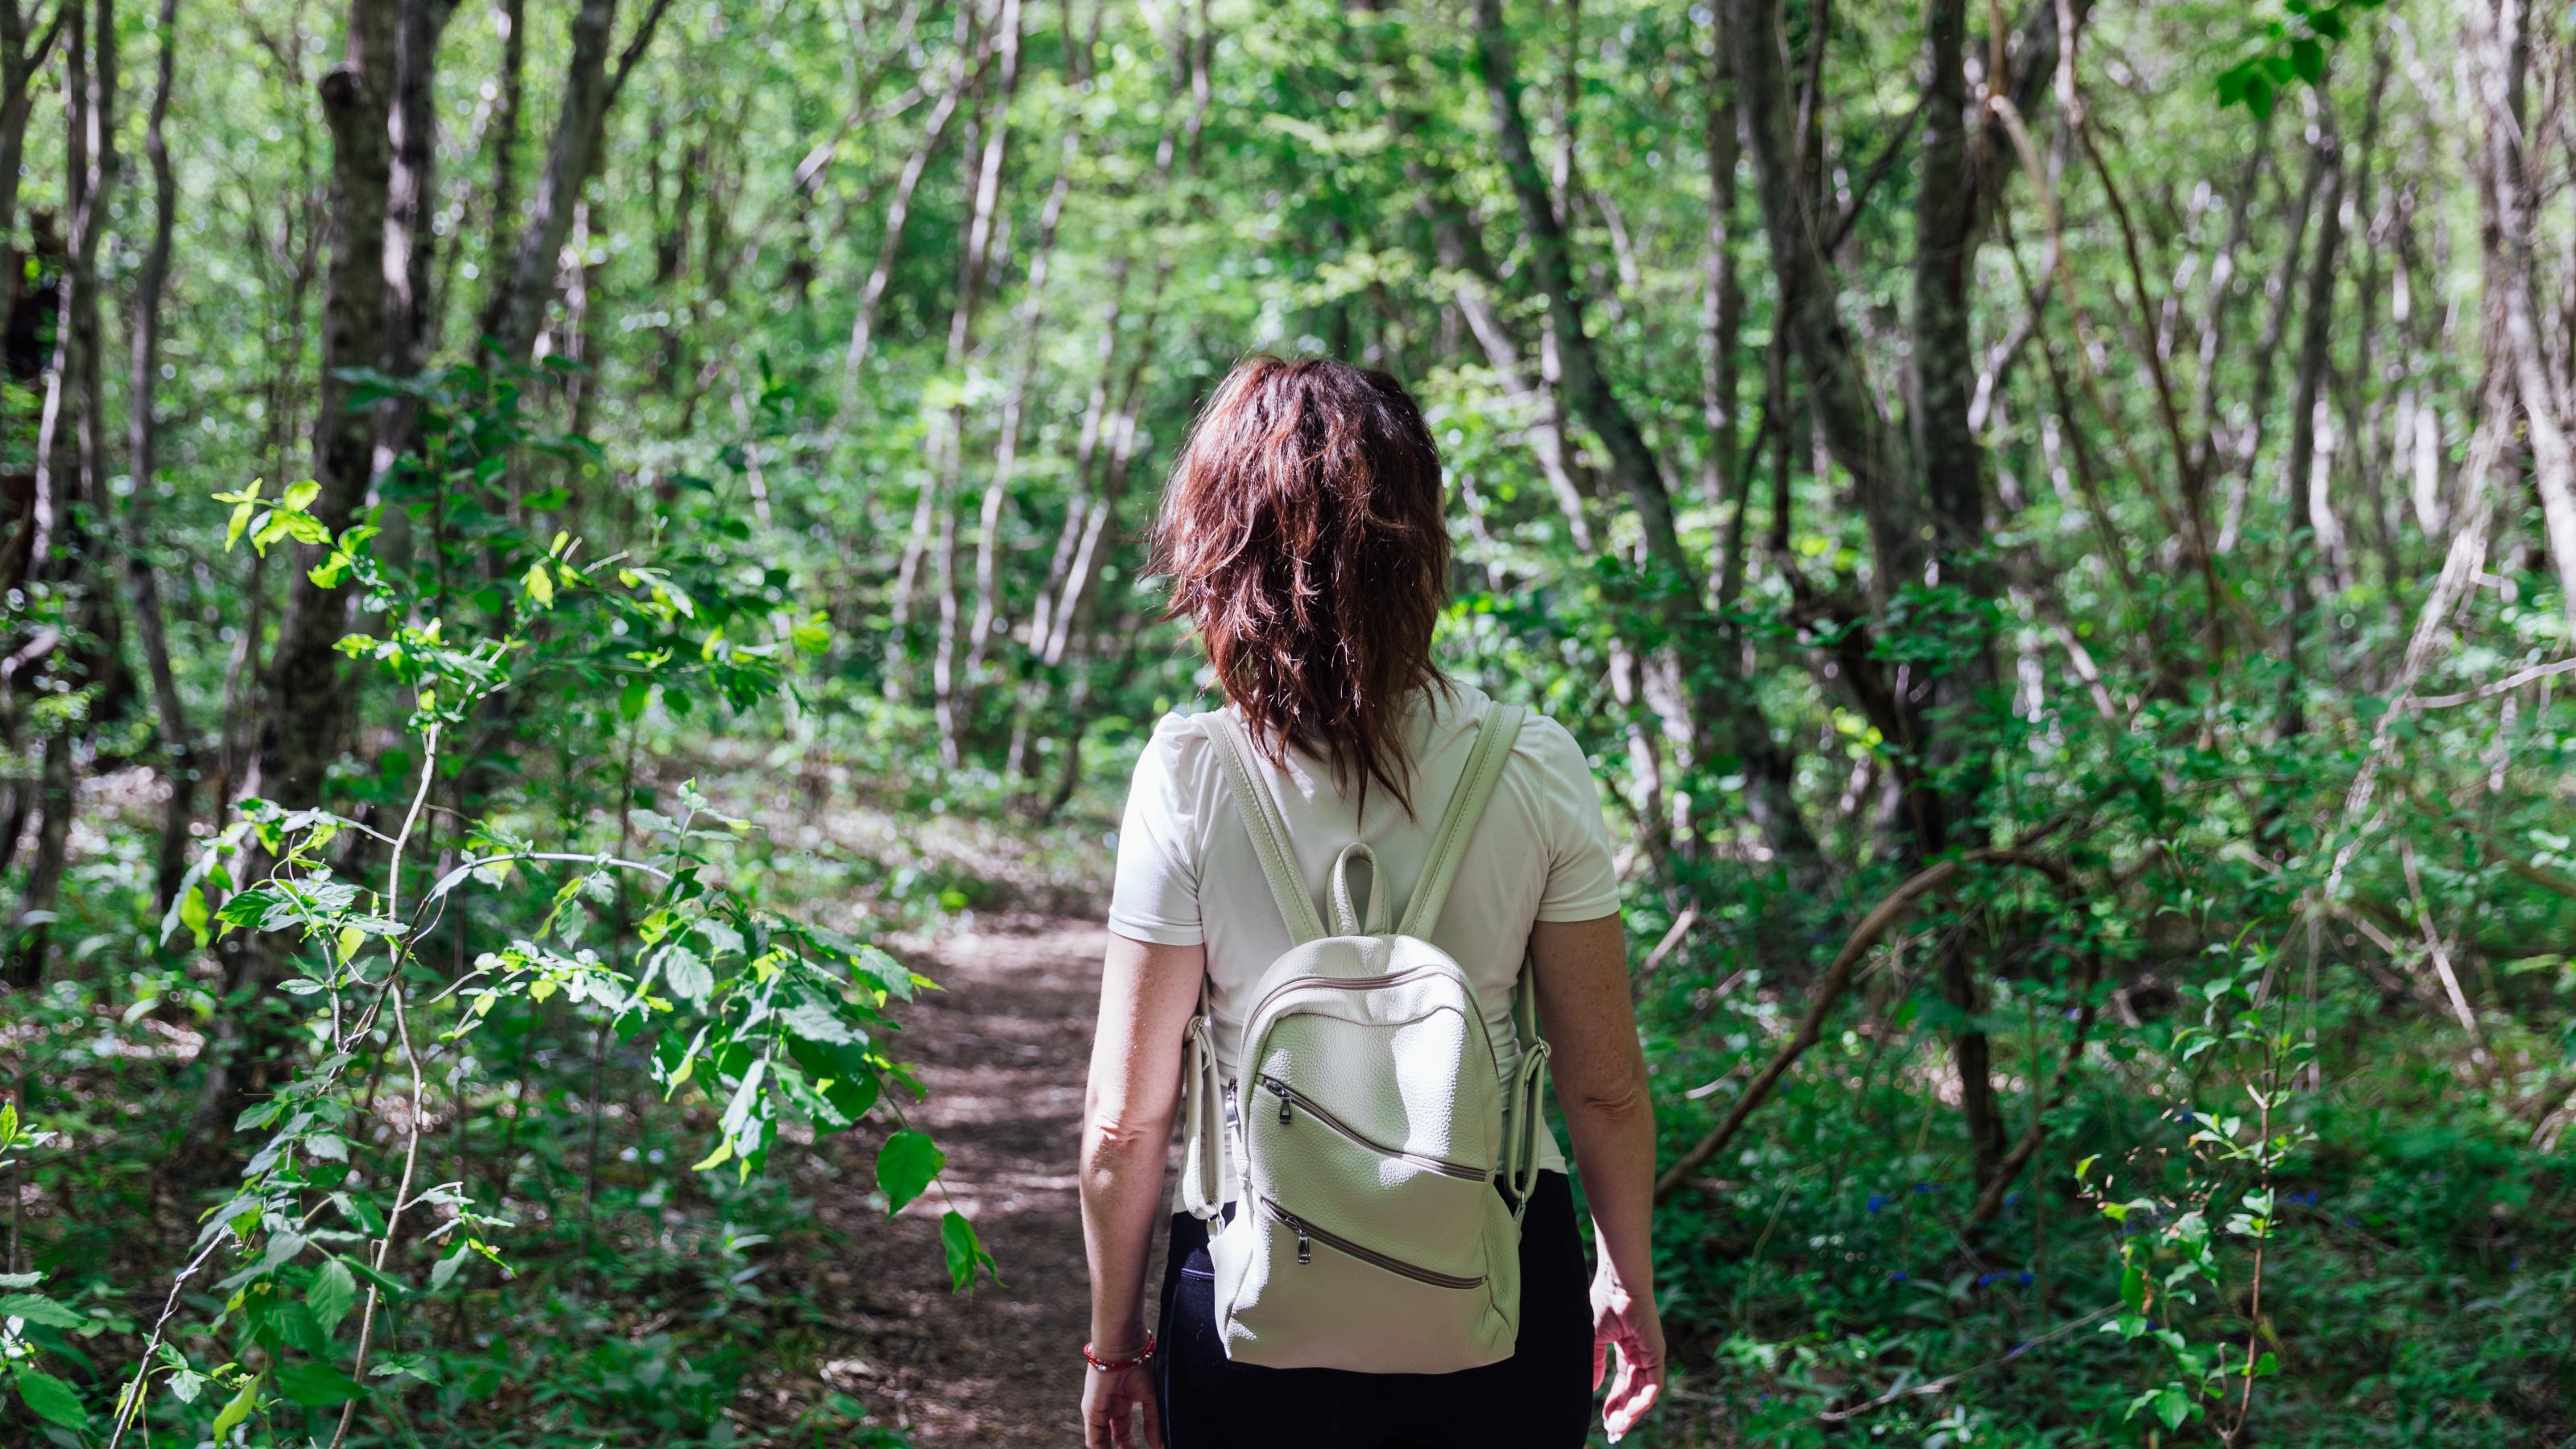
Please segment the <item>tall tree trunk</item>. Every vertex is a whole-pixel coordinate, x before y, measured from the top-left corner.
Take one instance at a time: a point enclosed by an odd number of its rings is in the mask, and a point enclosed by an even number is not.
[[[1820,880],[1822,858],[1788,788],[1793,771],[1750,692],[1742,687],[1723,635],[1694,609],[1706,575],[1691,562],[1680,541],[1663,466],[1608,382],[1585,325],[1566,233],[1530,140],[1501,0],[1477,0],[1474,14],[1478,57],[1505,170],[1519,207],[1528,244],[1530,281],[1542,295],[1558,352],[1565,406],[1602,442],[1614,477],[1640,518],[1648,557],[1661,577],[1648,581],[1650,599],[1679,655],[1696,727],[1709,730],[1742,760],[1748,810],[1782,866],[1797,880]]]
[[[2562,606],[2576,630],[2576,396],[2576,385],[2552,367],[2549,328],[2564,322],[2567,314],[2548,305],[2539,280],[2537,211],[2549,146],[2526,120],[2526,69],[2533,46],[2528,0],[2481,0],[2470,7],[2469,35],[2480,133],[2480,184],[2486,248],[2488,308],[2522,417],[2549,551],[2559,578]]]
[[[312,423],[312,477],[320,489],[309,512],[335,535],[349,526],[373,483],[374,419],[352,407],[347,370],[383,367],[386,315],[384,232],[391,160],[389,109],[392,100],[395,38],[403,0],[351,0],[343,58],[317,85],[332,142],[318,393]],[[258,742],[244,789],[299,809],[320,805],[324,780],[355,716],[335,644],[348,631],[350,592],[318,586],[308,572],[321,556],[318,546],[295,545],[277,637],[260,694]],[[240,1004],[220,1017],[199,1108],[198,1133],[211,1144],[226,1135],[239,1110],[264,1087],[289,1046],[286,1029],[265,994],[294,947],[284,933],[244,933],[230,939],[224,994]]]
[[[919,180],[944,140],[954,117],[969,101],[970,79],[981,65],[975,8],[966,5],[957,12],[953,72],[925,124],[923,138],[900,172],[873,268],[863,288],[844,359],[844,410],[858,403],[877,316],[902,246]],[[904,662],[910,647],[911,612],[919,589],[921,568],[929,553],[937,512],[938,488],[935,476],[924,482],[917,496],[888,602],[889,630],[881,685],[888,700],[903,699],[908,683]],[[976,150],[970,134],[968,151]]]
[[[1734,231],[1740,145],[1731,66],[1722,43],[1713,47],[1704,116],[1704,140],[1708,195],[1703,243],[1702,312],[1702,417],[1708,436],[1704,451],[1701,484],[1705,503],[1725,519],[1712,598],[1721,616],[1733,608],[1744,582],[1748,532],[1749,474],[1742,459],[1738,417],[1741,387],[1740,350],[1745,300],[1739,274]]]
[[[1078,778],[1079,757],[1093,685],[1085,666],[1091,649],[1099,581],[1110,551],[1124,541],[1117,518],[1134,458],[1146,378],[1159,341],[1156,327],[1174,258],[1167,252],[1159,262],[1140,330],[1142,341],[1126,372],[1122,401],[1104,429],[1105,462],[1052,617],[1052,631],[1035,677],[1043,691],[1023,713],[1024,729],[1040,729],[1050,716],[1063,720],[1062,749],[1057,784],[1041,797],[1033,791],[1023,802],[1040,822],[1051,820],[1070,798],[1072,782]]]
[[[97,259],[115,178],[116,21],[113,0],[97,0],[90,12],[72,5],[66,43],[66,197],[70,219],[54,361],[47,378],[37,443],[34,535],[27,568],[31,579],[70,595],[71,636],[83,644],[56,652],[55,663],[78,688],[113,667],[112,598],[96,552],[106,501]],[[78,792],[73,756],[88,720],[85,711],[65,711],[45,740],[35,802],[41,813],[18,916],[0,964],[0,979],[25,989],[39,984],[46,969]]]
[[[66,50],[65,193],[65,260],[57,307],[54,353],[44,380],[34,468],[32,536],[25,567],[26,577],[43,580],[63,571],[56,551],[66,549],[85,490],[79,446],[97,435],[97,422],[81,418],[84,379],[94,370],[98,327],[96,260],[100,234],[107,219],[107,191],[113,184],[112,117],[99,112],[113,101],[113,15],[108,9],[104,26],[93,25],[83,0],[62,0],[69,14]],[[106,30],[93,55],[93,31]]]
[[[2278,372],[2277,363],[2297,297],[2302,258],[2307,244],[2308,224],[2325,171],[2322,158],[2311,149],[2298,196],[2287,220],[2288,248],[2280,269],[2272,309],[2249,357],[2254,372],[2248,387],[2247,420],[2241,435],[2236,469],[2230,477],[2230,492],[2215,549],[2221,556],[2231,551],[2241,529],[2245,505],[2257,470]]]
[[[393,36],[392,89],[387,112],[389,151],[383,254],[385,297],[384,371],[395,378],[411,378],[418,370],[430,332],[431,280],[435,233],[427,224],[434,200],[436,147],[433,82],[437,46],[454,11],[455,0],[403,0]],[[398,394],[378,409],[372,474],[380,480],[400,456],[418,451],[418,405]]]
[[[2386,255],[2404,203],[2405,187],[2391,186],[2387,198],[2376,198],[2374,181],[2380,170],[2379,143],[2388,83],[2393,70],[2392,44],[2385,30],[2374,32],[2371,77],[2365,101],[2362,129],[2350,168],[2357,235],[2353,365],[2334,379],[2336,406],[2352,439],[2361,511],[2378,557],[2386,616],[2392,628],[2403,627],[2407,577],[2402,560],[2402,546],[2388,485],[2392,471],[2386,445],[2389,400],[2379,378],[2379,302],[2388,278]]]
[[[618,0],[582,0],[572,23],[561,110],[528,218],[483,312],[482,335],[505,363],[526,361],[558,284],[560,251],[570,232],[578,196],[597,169],[610,107],[650,44],[670,1],[651,0],[612,70],[609,62]]]
[[[518,211],[518,151],[525,126],[526,0],[500,0],[494,17],[502,32],[494,116],[487,140],[490,173],[489,192],[489,233],[484,252],[495,260],[507,255],[507,239],[520,223]]]
[[[1111,407],[1117,400],[1117,356],[1133,262],[1123,255],[1111,263],[1108,300],[1099,327],[1092,386],[1087,397],[1072,459],[1073,488],[1043,586],[1039,589],[1022,639],[1032,666],[1046,665],[1050,651],[1057,651],[1057,612],[1082,541],[1093,501],[1095,464],[1101,440],[1107,434]],[[1024,726],[1029,720],[1042,688],[1034,666],[1022,678],[1022,701],[1017,713]],[[1016,731],[1007,774],[1021,779],[1026,731]]]
[[[1027,403],[1042,357],[1047,310],[1047,289],[1057,233],[1079,152],[1079,133],[1069,128],[1063,137],[1060,169],[1041,214],[1038,237],[1024,286],[1018,330],[1025,352],[1003,405],[992,468],[981,502],[976,551],[976,608],[969,631],[964,671],[970,687],[979,680],[997,625],[1002,601],[999,562],[1001,521],[1025,432]]]
[[[2316,454],[2316,418],[2328,371],[2337,265],[2342,236],[2343,171],[2330,115],[2321,117],[2314,142],[2315,164],[2323,178],[2316,245],[2305,280],[2301,339],[2293,387],[2290,442],[2281,480],[2287,530],[2281,564],[2283,587],[2283,675],[2277,727],[2282,738],[2295,738],[2306,733],[2301,633],[2315,601],[2311,578],[2318,535],[2310,477]]]
[[[844,358],[843,408],[854,405],[859,398],[864,367],[873,339],[876,319],[911,217],[912,199],[927,165],[943,142],[966,92],[973,61],[972,11],[961,8],[955,60],[925,123],[921,141],[902,167],[888,205],[884,229],[872,270],[863,285]]]
[[[32,115],[35,88],[67,16],[81,0],[56,0],[43,27],[30,35],[30,23],[40,7],[22,8],[21,0],[0,0],[0,322],[13,315],[23,277],[22,257],[16,246],[17,212],[25,138]]]
[[[2197,400],[2195,408],[2195,472],[2206,479],[2216,463],[2220,374],[2231,324],[2240,312],[2238,268],[2258,201],[2262,174],[2270,159],[2270,118],[2262,119],[2228,200],[2230,211],[2228,229],[2208,269],[2208,299],[2204,309],[2197,358]]]
[[[1809,407],[1833,459],[1853,476],[1880,566],[1877,586],[1885,592],[1898,577],[1920,577],[1904,563],[1920,555],[1911,508],[1906,507],[1903,462],[1892,442],[1837,306],[1839,288],[1801,189],[1776,12],[1766,0],[1727,0],[1720,10],[1735,66],[1744,133],[1772,258],[1783,330],[1804,376]]]
[[[351,0],[345,58],[318,83],[333,141],[319,390],[313,422],[312,473],[321,490],[310,511],[334,535],[349,526],[372,481],[374,420],[350,406],[351,386],[342,371],[383,367],[386,333],[385,221],[388,202],[393,53],[402,0]],[[313,584],[303,571],[321,557],[317,548],[299,545],[268,681],[261,740],[250,790],[298,808],[317,802],[323,772],[340,745],[349,713],[337,666],[336,642],[346,631],[348,595]]]
[[[962,622],[957,553],[958,513],[962,493],[966,434],[965,371],[974,351],[974,330],[985,277],[991,262],[1002,172],[1007,156],[1011,110],[1018,85],[1021,48],[1021,0],[1003,0],[996,26],[999,73],[971,183],[971,221],[960,259],[957,292],[948,336],[945,372],[960,391],[947,413],[939,483],[938,622],[932,662],[934,707],[942,764],[952,769],[962,762],[968,715],[960,700],[959,633]]]
[[[167,910],[184,869],[202,762],[197,734],[189,719],[172,666],[158,572],[151,557],[150,512],[156,487],[157,399],[162,307],[173,247],[176,188],[163,128],[173,85],[177,36],[177,0],[161,0],[158,23],[160,49],[155,89],[147,117],[144,149],[154,180],[153,229],[134,282],[127,396],[128,454],[133,489],[125,517],[125,558],[133,618],[151,683],[167,764],[168,798],[156,867],[155,908]]]
[[[22,906],[6,946],[5,961],[0,961],[0,984],[29,991],[41,984],[50,954],[53,915],[66,865],[69,824],[76,801],[75,730],[67,725],[50,731],[43,742],[32,801],[37,815],[35,847],[23,889]]]
[[[1995,583],[1974,557],[1984,538],[1982,460],[1967,418],[1976,374],[1965,314],[1977,213],[1967,170],[1963,0],[1934,0],[1926,13],[1927,131],[1918,186],[1915,269],[1915,402],[1910,425],[1923,481],[1918,494],[1880,414],[1862,361],[1839,317],[1836,273],[1804,203],[1775,9],[1765,0],[1729,0],[1723,8],[1737,71],[1743,129],[1757,182],[1785,334],[1803,373],[1809,408],[1825,449],[1852,477],[1873,547],[1875,609],[1882,614],[1900,586],[1925,581],[1930,566],[1981,601],[1992,597]],[[1950,848],[1959,804],[1941,796],[1934,772],[1975,746],[1955,722],[1936,734],[1925,712],[1937,701],[1962,714],[1993,678],[1990,648],[1938,680],[1924,680],[1911,665],[1890,670],[1874,656],[1868,632],[1846,617],[1835,654],[1847,686],[1889,739],[1910,852],[1918,862]],[[1981,1186],[1999,1167],[2003,1134],[1985,1034],[1973,1025],[1980,991],[1966,955],[1953,948],[1939,962],[1943,994],[1967,1022],[1951,1037],[1965,1120]]]
[[[1988,560],[1983,456],[1968,418],[1977,367],[1969,330],[1969,291],[1976,251],[1966,139],[1970,125],[1965,68],[1966,0],[1932,0],[1925,10],[1926,118],[1915,210],[1911,435],[1934,539],[1932,565],[1941,586],[1962,588],[1969,597],[1958,633],[1973,641],[1965,652],[1923,679],[1919,663],[1902,667],[1896,687],[1900,707],[1915,722],[1933,778],[1956,781],[1944,800],[1929,779],[1905,780],[1917,858],[1929,858],[1957,843],[1979,844],[1968,831],[1982,818],[1988,771],[1982,767],[1984,731],[1976,716],[1996,691],[1996,665],[1986,624],[1997,586]],[[1983,1031],[1963,1025],[1951,1042],[1963,1085],[1962,1104],[1980,1190],[2000,1171],[2006,1133],[1991,1080],[1989,1040]],[[1981,994],[1964,933],[1954,933],[1936,949],[1941,988],[1949,1005],[1971,1023],[1981,1009]]]
[[[1915,254],[1913,259],[1911,432],[1943,583],[1963,583],[1982,595],[1992,595],[1991,583],[1979,588],[1976,555],[1986,544],[1982,452],[1968,420],[1977,367],[1969,332],[1969,294],[1976,249],[1967,162],[1968,105],[1964,55],[1966,0],[1932,0],[1925,13],[1927,80],[1922,152],[1915,206]]]

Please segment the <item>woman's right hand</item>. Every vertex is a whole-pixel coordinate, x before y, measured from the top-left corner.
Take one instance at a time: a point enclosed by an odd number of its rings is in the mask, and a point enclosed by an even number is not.
[[[1165,1449],[1151,1369],[1138,1364],[1105,1372],[1086,1367],[1082,1402],[1086,1449]]]
[[[1641,1421],[1658,1396],[1665,1374],[1665,1337],[1653,1296],[1631,1294],[1605,1260],[1592,1285],[1591,1299],[1594,1322],[1593,1387],[1598,1390],[1604,1377],[1609,1350],[1617,1349],[1620,1366],[1602,1408],[1603,1423],[1612,1444]]]

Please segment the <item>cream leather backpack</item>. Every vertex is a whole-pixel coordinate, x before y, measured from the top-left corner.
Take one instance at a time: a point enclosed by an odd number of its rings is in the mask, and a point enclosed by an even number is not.
[[[1242,1027],[1237,1079],[1219,1084],[1204,982],[1200,1012],[1189,1028],[1182,1207],[1205,1220],[1222,1216],[1227,1164],[1237,1193],[1231,1218],[1210,1240],[1216,1317],[1230,1359],[1276,1367],[1325,1367],[1376,1373],[1444,1373],[1496,1362],[1513,1354],[1520,1318],[1519,1217],[1535,1175],[1544,1061],[1525,961],[1514,995],[1514,1023],[1524,1050],[1508,1086],[1462,967],[1427,938],[1523,722],[1523,709],[1496,704],[1483,719],[1464,779],[1439,826],[1427,867],[1402,918],[1390,931],[1384,878],[1366,844],[1347,846],[1333,865],[1328,933],[1288,852],[1284,823],[1254,774],[1257,758],[1239,724],[1219,712],[1197,716],[1218,747],[1232,794],[1295,945],[1264,972]],[[1348,869],[1358,860],[1371,869],[1365,919],[1355,913]]]

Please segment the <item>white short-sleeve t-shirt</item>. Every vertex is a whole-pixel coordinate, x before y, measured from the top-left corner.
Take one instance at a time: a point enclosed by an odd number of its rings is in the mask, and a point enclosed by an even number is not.
[[[1217,747],[1200,726],[1177,713],[1161,719],[1135,770],[1120,837],[1109,929],[1134,940],[1205,947],[1221,1076],[1232,1081],[1242,1019],[1261,974],[1294,944],[1227,788]],[[1512,995],[1533,922],[1591,921],[1618,911],[1618,884],[1598,792],[1582,749],[1561,725],[1534,714],[1526,722],[1429,937],[1465,969],[1507,1081],[1520,1059],[1511,1017]],[[1256,761],[1256,783],[1270,792],[1288,829],[1294,860],[1320,912],[1333,859],[1352,841],[1367,842],[1388,878],[1390,919],[1400,918],[1425,867],[1433,835],[1464,774],[1488,696],[1470,685],[1417,691],[1404,718],[1412,812],[1379,783],[1367,790],[1364,810],[1336,783],[1329,763],[1292,748],[1285,771]],[[1542,1134],[1542,1167],[1564,1170],[1551,1134]]]

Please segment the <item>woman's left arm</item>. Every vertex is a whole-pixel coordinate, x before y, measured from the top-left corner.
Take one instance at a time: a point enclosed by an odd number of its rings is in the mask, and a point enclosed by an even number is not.
[[[1144,1289],[1180,1088],[1184,1040],[1204,970],[1204,947],[1149,944],[1112,933],[1104,964],[1100,1014],[1089,1072],[1079,1171],[1086,1251],[1090,1269],[1092,1343],[1099,1358],[1114,1361],[1135,1356],[1145,1344]],[[1160,1449],[1162,1438],[1149,1375],[1141,1368],[1106,1371],[1085,1368],[1085,1445],[1098,1449],[1141,1443]],[[1138,1439],[1130,1419],[1141,1412],[1144,1436]]]
[[[1596,1230],[1601,1262],[1592,1289],[1595,1330],[1594,1383],[1602,1379],[1607,1348],[1618,1348],[1620,1365],[1602,1414],[1612,1444],[1640,1421],[1662,1389],[1666,1344],[1653,1289],[1651,1237],[1656,1136],[1649,1083],[1635,1024],[1621,918],[1614,914],[1586,922],[1538,922],[1531,936],[1533,979],[1559,1105],[1567,1124]]]

